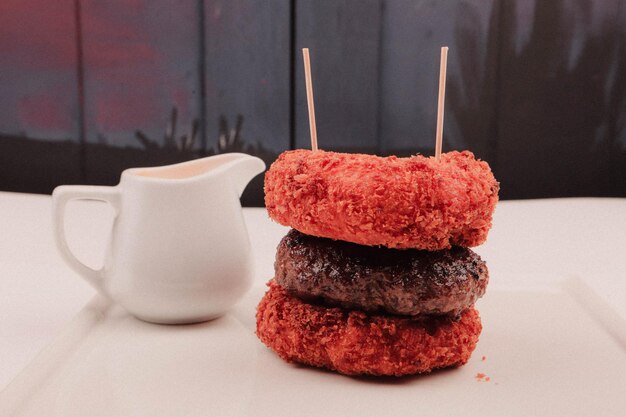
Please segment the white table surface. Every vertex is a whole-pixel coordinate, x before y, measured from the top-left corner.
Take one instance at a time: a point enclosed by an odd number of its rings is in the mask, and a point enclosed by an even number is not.
[[[490,271],[490,285],[507,284],[515,284],[516,277],[533,277],[538,283],[550,276],[576,275],[619,315],[626,318],[626,199],[602,199],[580,198],[500,202],[496,210],[493,228],[486,243],[475,250],[487,261]],[[94,291],[63,263],[54,246],[50,211],[51,201],[49,196],[0,192],[0,390],[4,388],[61,330],[94,295]],[[76,202],[69,205],[67,231],[70,244],[80,258],[95,267],[101,262],[112,214],[105,204],[93,202]],[[276,245],[287,229],[270,221],[264,209],[243,209],[254,251],[257,284],[271,279]]]

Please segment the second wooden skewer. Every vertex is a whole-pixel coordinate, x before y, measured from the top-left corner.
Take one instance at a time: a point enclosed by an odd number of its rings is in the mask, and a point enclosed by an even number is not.
[[[313,151],[318,151],[317,138],[314,103],[310,61],[309,50],[308,48],[302,48],[303,55],[306,87],[307,99],[308,111],[310,128],[311,142],[311,146]]]
[[[444,118],[445,96],[446,74],[447,64],[448,46],[441,47],[440,71],[439,84],[438,109],[437,116],[436,139],[435,156],[436,160],[439,160],[442,150],[443,126]]]

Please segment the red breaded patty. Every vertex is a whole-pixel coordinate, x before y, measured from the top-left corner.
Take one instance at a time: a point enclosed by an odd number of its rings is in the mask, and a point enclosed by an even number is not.
[[[440,161],[419,155],[407,158],[302,150],[283,152],[265,174],[265,203],[270,217],[281,224],[289,226],[305,234],[373,246],[380,245],[392,248],[410,248],[430,250],[440,250],[456,246],[473,247],[483,243],[491,226],[492,215],[498,200],[499,185],[486,162],[477,160],[471,152],[449,152],[441,155]]]
[[[429,372],[435,369],[465,364],[476,346],[482,327],[478,313],[473,307],[464,311],[458,321],[443,317],[418,319],[381,315],[368,315],[360,311],[331,308],[306,303],[290,295],[276,283],[270,280],[269,289],[257,307],[257,337],[286,361],[327,368],[348,375],[377,375],[398,376]]]

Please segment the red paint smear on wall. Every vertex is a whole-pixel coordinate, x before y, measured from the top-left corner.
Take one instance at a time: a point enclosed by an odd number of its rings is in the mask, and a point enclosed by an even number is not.
[[[129,133],[154,125],[156,120],[164,119],[166,115],[162,108],[161,90],[172,86],[161,76],[166,69],[162,53],[154,43],[145,25],[146,2],[142,0],[125,0],[123,10],[102,2],[86,1],[83,10],[83,16],[86,76],[87,84],[86,89],[89,100],[87,112],[97,131],[125,131]]]
[[[95,97],[94,102],[95,120],[97,125],[100,129],[109,130],[131,130],[140,129],[146,125],[150,125],[155,120],[163,119],[164,114],[160,111],[160,107],[152,96],[146,96],[141,89],[127,94],[101,94]]]
[[[59,105],[58,95],[53,92],[23,97],[20,101],[18,107],[18,116],[24,125],[39,129],[63,130],[68,131],[72,126],[72,120],[68,112],[66,112],[64,107]]]
[[[43,69],[48,70],[68,69],[75,70],[76,66],[76,54],[74,14],[73,4],[72,0],[57,0],[53,1],[39,0],[1,0],[0,5],[0,62],[3,67],[22,68],[30,71]]]
[[[85,51],[85,62],[89,67],[104,68],[130,67],[152,65],[160,56],[137,24],[141,19],[142,14],[145,10],[144,2],[125,0],[123,9],[114,9],[98,2],[87,2],[83,10],[84,44],[90,46]]]
[[[154,3],[144,0],[119,0],[113,7],[110,3],[91,0],[81,0],[85,80],[87,129],[102,132],[124,130],[132,135],[135,130],[166,123],[172,105],[176,105],[181,115],[189,114],[191,92],[184,73],[185,66],[175,67],[170,56],[158,39],[167,28],[156,26],[147,16],[154,11]],[[6,74],[25,74],[5,97],[13,105],[14,113],[6,117],[17,118],[26,131],[34,128],[43,130],[50,129],[71,132],[75,129],[77,111],[67,104],[77,102],[77,53],[74,0],[0,0],[0,67],[4,68]]]

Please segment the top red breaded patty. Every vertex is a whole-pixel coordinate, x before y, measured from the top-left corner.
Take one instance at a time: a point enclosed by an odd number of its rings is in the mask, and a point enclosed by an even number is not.
[[[392,248],[412,248],[430,250],[439,250],[455,246],[473,247],[485,242],[491,224],[493,211],[498,200],[499,185],[486,162],[477,160],[470,151],[444,153],[438,162],[434,157],[415,156],[404,158],[305,150],[295,150],[282,153],[265,174],[265,203],[270,217],[279,223],[293,228],[305,234],[373,246],[380,245]]]

